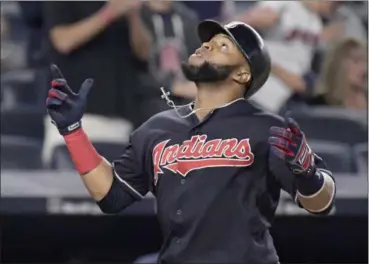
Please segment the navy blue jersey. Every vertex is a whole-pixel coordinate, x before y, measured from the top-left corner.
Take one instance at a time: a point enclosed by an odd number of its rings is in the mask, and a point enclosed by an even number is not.
[[[291,173],[284,162],[269,153],[268,135],[270,126],[285,126],[282,118],[264,112],[242,99],[224,107],[213,111],[200,123],[195,114],[181,119],[174,110],[162,112],[152,117],[131,135],[130,144],[125,154],[114,162],[115,176],[127,185],[132,194],[139,200],[150,191],[157,197],[157,214],[164,236],[164,240],[158,263],[181,263],[185,262],[274,264],[279,262],[269,231],[278,203],[281,188],[295,198],[296,188],[296,176]],[[189,113],[193,110],[190,106],[179,109],[182,116]]]

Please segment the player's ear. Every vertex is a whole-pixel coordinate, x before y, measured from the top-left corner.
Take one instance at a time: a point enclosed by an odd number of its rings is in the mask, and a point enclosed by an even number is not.
[[[251,73],[244,69],[242,69],[234,75],[233,78],[234,81],[244,86],[248,83],[251,78]]]

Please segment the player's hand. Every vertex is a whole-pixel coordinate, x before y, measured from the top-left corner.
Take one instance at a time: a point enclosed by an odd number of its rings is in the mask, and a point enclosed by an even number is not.
[[[287,128],[277,127],[274,126],[270,128],[270,136],[268,141],[271,146],[271,151],[278,157],[287,163],[287,165],[292,172],[296,174],[309,176],[315,173],[316,168],[315,161],[315,155],[307,143],[306,138],[304,134],[301,130],[296,121],[288,117],[286,120]]]
[[[53,78],[46,102],[47,111],[52,120],[52,123],[56,125],[59,130],[60,134],[65,135],[69,134],[76,130],[80,128],[81,124],[81,120],[83,115],[88,93],[93,84],[93,80],[89,79],[85,80],[81,86],[78,94],[74,93],[70,88],[56,65],[51,65],[51,69]]]

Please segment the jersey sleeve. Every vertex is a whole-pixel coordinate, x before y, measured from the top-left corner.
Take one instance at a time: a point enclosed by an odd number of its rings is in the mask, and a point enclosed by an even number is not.
[[[134,196],[137,200],[141,200],[150,190],[151,180],[151,175],[148,164],[149,162],[146,153],[150,152],[145,149],[144,140],[140,138],[137,132],[133,132],[130,137],[129,143],[123,155],[122,155],[117,159],[113,162],[113,173],[115,178],[121,183],[122,183],[126,190]]]

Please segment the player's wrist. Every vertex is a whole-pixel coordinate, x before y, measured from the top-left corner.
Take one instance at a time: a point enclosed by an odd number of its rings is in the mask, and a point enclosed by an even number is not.
[[[64,137],[69,135],[77,131],[82,128],[81,123],[81,121],[78,121],[66,127],[58,127],[59,133]]]
[[[66,143],[67,147],[72,159],[75,166],[80,175],[85,174],[95,169],[101,163],[103,159],[98,153],[92,144],[87,135],[82,128],[80,128],[71,133],[63,137]]]
[[[324,184],[324,178],[318,170],[315,170],[313,174],[307,177],[303,175],[298,175],[297,178],[297,189],[299,193],[305,196],[308,196],[316,193],[321,189]]]

